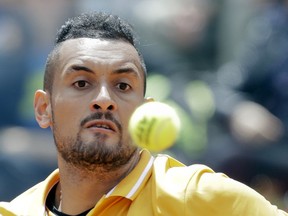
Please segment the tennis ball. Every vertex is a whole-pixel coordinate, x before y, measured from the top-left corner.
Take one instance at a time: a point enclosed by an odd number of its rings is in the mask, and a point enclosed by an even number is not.
[[[160,102],[147,102],[137,108],[132,115],[129,122],[129,131],[133,141],[137,145],[143,148],[145,148],[153,152],[158,152],[167,149],[172,146],[175,142],[177,138],[180,128],[180,121],[178,116],[175,110],[170,106],[164,103]]]

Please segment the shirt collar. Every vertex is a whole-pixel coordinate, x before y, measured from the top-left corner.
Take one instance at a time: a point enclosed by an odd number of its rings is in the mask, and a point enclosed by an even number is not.
[[[143,188],[144,184],[148,179],[151,175],[154,158],[148,151],[144,149],[140,153],[140,159],[138,163],[132,171],[117,185],[108,193],[107,193],[106,197],[113,196],[120,196],[128,198],[126,199],[134,200],[134,199],[142,188]]]
[[[107,193],[106,197],[113,196],[121,196],[131,200],[135,200],[134,199],[142,188],[143,188],[144,184],[148,179],[151,175],[154,158],[150,153],[150,152],[144,149],[139,153],[140,155],[140,159],[138,163],[132,171],[117,185],[108,193]],[[43,184],[44,187],[42,191],[44,190],[41,201],[43,206],[45,206],[45,201],[49,192],[53,186],[59,182],[59,170],[57,169],[49,175],[46,180],[46,184]]]

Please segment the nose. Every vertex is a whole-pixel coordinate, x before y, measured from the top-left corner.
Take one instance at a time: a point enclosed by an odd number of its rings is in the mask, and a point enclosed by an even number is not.
[[[92,99],[90,105],[90,110],[94,112],[95,111],[112,111],[116,110],[117,106],[114,100],[112,99],[110,94],[106,86],[102,86],[97,94],[97,96]]]

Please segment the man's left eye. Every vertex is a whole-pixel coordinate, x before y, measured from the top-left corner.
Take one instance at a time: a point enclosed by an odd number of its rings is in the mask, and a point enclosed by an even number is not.
[[[121,83],[117,84],[117,86],[120,90],[125,91],[129,90],[131,88],[130,85],[129,85],[126,83]]]

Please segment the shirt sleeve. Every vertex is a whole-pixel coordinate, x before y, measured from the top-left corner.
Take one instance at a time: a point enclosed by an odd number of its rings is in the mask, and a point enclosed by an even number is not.
[[[243,216],[241,215],[250,216],[288,216],[287,213],[277,208],[277,206],[273,205],[260,194],[253,189],[220,173],[215,173],[210,169],[202,165],[190,179],[186,192],[186,196],[187,204],[186,209],[187,215],[217,215]]]
[[[0,216],[16,216],[16,214],[9,210],[9,206],[7,205],[10,205],[6,202],[0,202]]]

